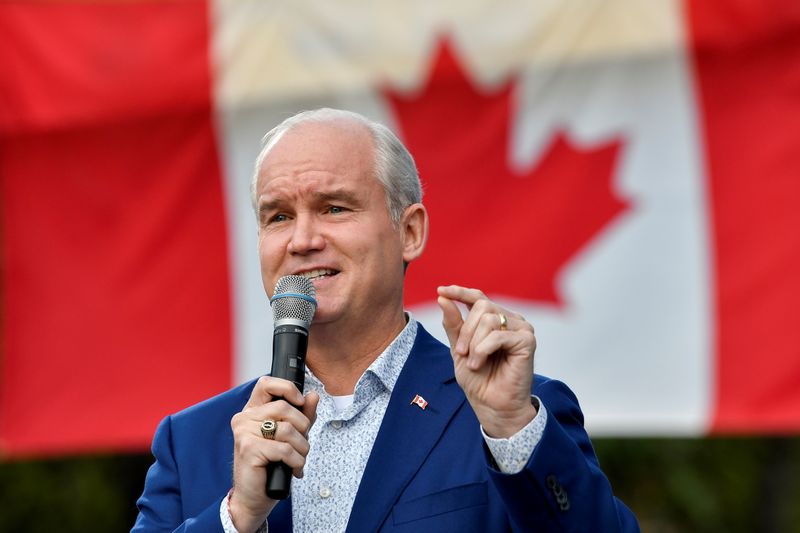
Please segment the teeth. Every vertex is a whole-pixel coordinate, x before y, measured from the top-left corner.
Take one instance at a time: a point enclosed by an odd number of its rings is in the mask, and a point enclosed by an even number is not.
[[[310,280],[326,276],[333,275],[337,272],[335,270],[327,269],[317,269],[309,271],[299,274]]]

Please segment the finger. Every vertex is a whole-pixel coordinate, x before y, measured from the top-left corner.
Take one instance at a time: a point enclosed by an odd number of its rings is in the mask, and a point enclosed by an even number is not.
[[[475,302],[467,315],[461,328],[458,340],[456,346],[456,351],[463,355],[469,354],[469,348],[473,343],[473,338],[477,330],[479,325],[486,315],[496,315],[495,311],[496,305],[494,304],[484,296]]]
[[[318,393],[311,391],[305,398],[305,403],[302,408],[302,412],[306,418],[310,422],[309,429],[315,423],[316,419],[316,412],[317,408],[320,398]],[[308,429],[304,433],[307,437]]]
[[[293,382],[285,379],[268,376],[262,376],[257,382],[245,407],[247,407],[264,404],[270,402],[276,398],[282,398],[290,403],[299,407],[303,405],[304,400],[302,395]]]
[[[246,408],[239,414],[234,416],[236,423],[236,427],[243,425],[249,426],[253,423],[261,424],[265,420],[271,419],[292,425],[300,433],[306,434],[310,428],[312,423],[303,411],[297,409],[286,401],[281,399],[262,405]]]
[[[304,457],[308,454],[310,447],[305,433],[302,433],[293,425],[284,420],[277,422],[277,428],[273,439],[264,439],[270,441],[284,442],[289,444],[299,453]],[[254,434],[263,438],[261,431],[261,422],[254,423]]]
[[[279,421],[273,439],[265,439],[269,441],[268,446],[273,446],[276,442],[280,446],[279,453],[290,453],[289,459],[296,459],[295,451],[298,454],[302,457],[302,462],[289,462],[289,460],[280,459],[292,469],[293,475],[298,478],[302,478],[304,474],[303,470],[306,458],[310,450],[310,446],[306,432],[301,433],[296,427],[283,421]],[[294,451],[294,452],[287,452],[285,447],[281,444],[288,444]],[[261,433],[260,423],[257,428],[258,432]]]
[[[254,467],[262,467],[273,462],[283,462],[297,472],[301,472],[305,464],[305,455],[300,453],[291,443],[285,441],[264,439],[261,435],[249,433],[235,440],[236,458],[240,463]]]
[[[478,323],[470,340],[467,365],[471,370],[476,370],[483,366],[487,357],[493,352],[486,353],[477,349],[480,344],[495,331],[504,333],[509,332],[513,327],[511,323],[512,318],[507,318],[507,324],[508,330],[501,330],[500,314],[492,312],[481,314],[478,319]],[[500,338],[509,340],[512,338],[506,335]],[[495,351],[507,346],[500,345]]]
[[[234,465],[262,468],[271,462],[281,461],[290,466],[296,477],[302,477],[305,460],[310,448],[306,434],[301,432],[292,424],[284,420],[277,420],[277,426],[273,438],[265,438],[261,431],[261,421],[252,420],[232,423],[234,439]],[[297,409],[290,408],[294,411],[305,418]]]
[[[455,302],[445,297],[441,296],[436,300],[442,311],[442,324],[447,336],[452,349],[455,351],[455,347],[463,321],[461,313]]]
[[[471,351],[468,366],[471,370],[479,370],[486,364],[489,359],[502,350],[521,356],[523,355],[530,358],[531,367],[530,371],[532,374],[533,356],[536,346],[536,340],[531,330],[527,329],[518,331],[503,331],[495,330],[489,333],[481,342],[477,343]]]
[[[471,308],[478,300],[486,298],[485,294],[481,291],[477,289],[468,288],[456,285],[451,285],[447,286],[441,286],[436,289],[439,295],[452,300],[455,300],[464,304]]]

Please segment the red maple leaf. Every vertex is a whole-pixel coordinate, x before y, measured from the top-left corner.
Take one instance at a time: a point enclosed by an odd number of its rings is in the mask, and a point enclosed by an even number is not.
[[[556,133],[535,167],[520,173],[508,168],[511,111],[514,100],[514,79],[489,94],[480,91],[470,82],[446,40],[441,44],[428,82],[418,95],[402,95],[390,90],[386,91],[402,135],[417,163],[425,190],[425,202],[431,217],[430,241],[424,255],[409,268],[405,302],[410,305],[435,299],[435,287],[453,283],[479,288],[489,294],[560,304],[556,280],[563,267],[615,217],[626,208],[626,203],[615,196],[609,185],[621,143],[615,140],[589,150],[575,149],[563,133]]]

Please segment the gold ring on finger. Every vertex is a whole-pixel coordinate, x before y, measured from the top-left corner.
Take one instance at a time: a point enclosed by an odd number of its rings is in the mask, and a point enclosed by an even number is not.
[[[500,323],[499,329],[502,331],[506,331],[508,328],[508,322],[507,318],[504,314],[499,312],[498,315]]]
[[[274,440],[277,430],[278,426],[278,422],[272,419],[268,419],[263,421],[260,427],[261,433],[265,439]]]

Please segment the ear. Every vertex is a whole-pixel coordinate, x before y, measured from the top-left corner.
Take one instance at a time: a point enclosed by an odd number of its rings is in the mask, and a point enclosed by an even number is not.
[[[400,229],[403,241],[403,262],[409,263],[421,255],[427,242],[429,227],[429,221],[426,208],[420,203],[415,203],[406,208],[400,220]]]

